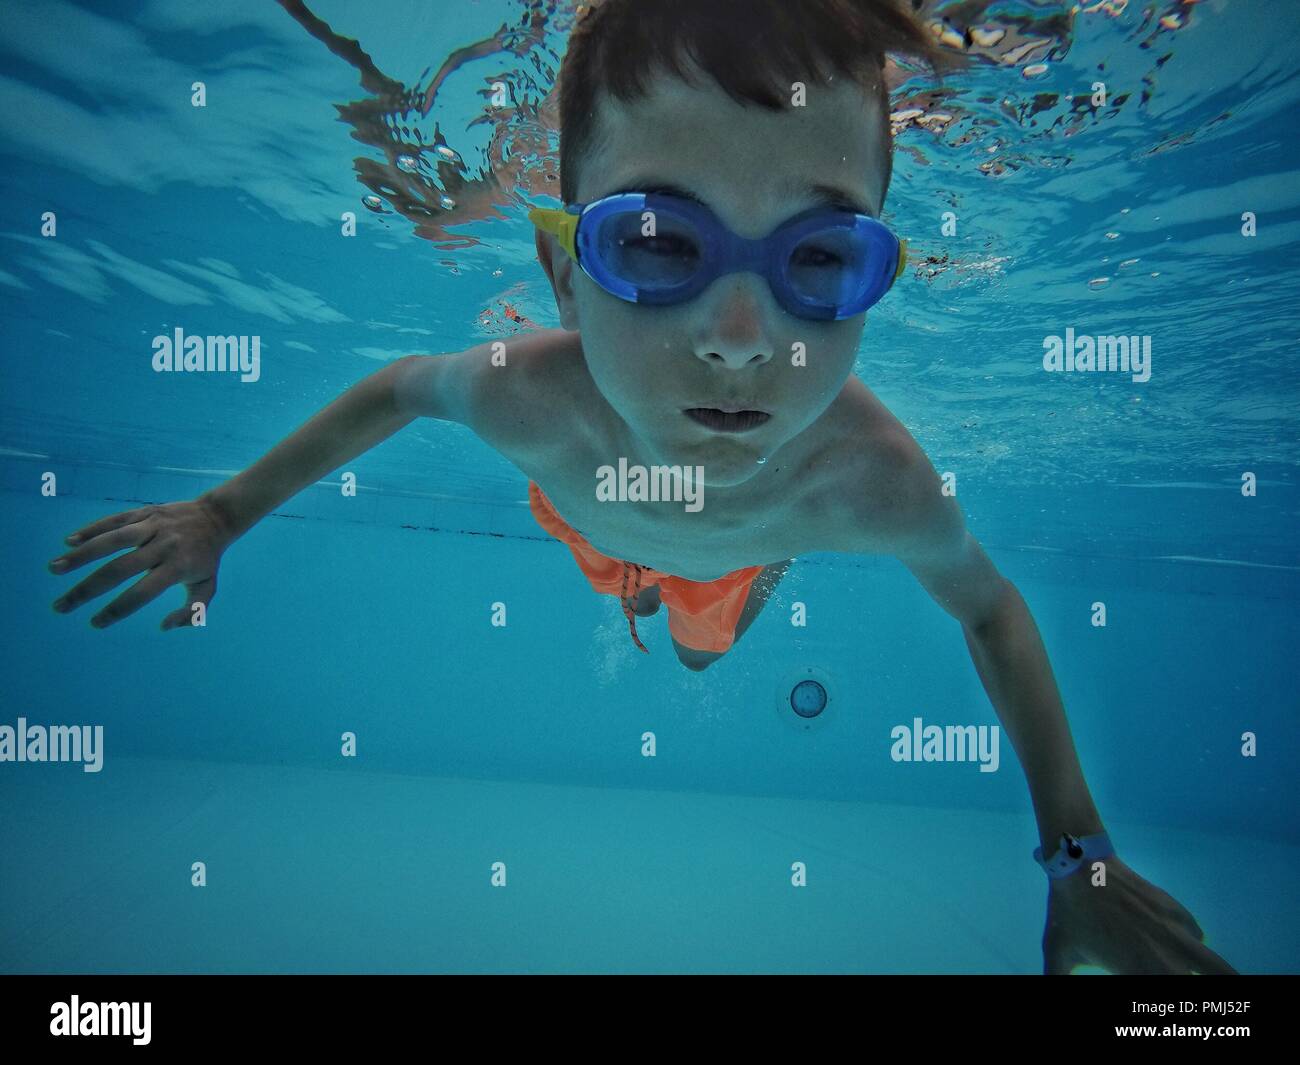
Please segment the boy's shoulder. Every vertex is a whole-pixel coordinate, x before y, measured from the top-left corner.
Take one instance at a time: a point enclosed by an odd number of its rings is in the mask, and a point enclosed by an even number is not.
[[[502,370],[502,380],[512,379],[530,393],[551,396],[571,393],[578,378],[589,377],[583,357],[580,334],[559,329],[542,329],[486,342],[471,350],[493,370]]]
[[[535,451],[553,438],[558,445],[574,443],[573,436],[590,431],[601,398],[587,368],[579,334],[559,329],[545,329],[490,341],[467,350],[460,357],[473,384],[469,385],[471,416],[468,424],[486,441],[499,447],[513,445]]]
[[[861,379],[852,374],[827,414],[829,425],[828,438],[833,441],[834,457],[848,476],[853,477],[861,490],[874,496],[898,488],[901,480],[905,481],[919,464],[928,464],[925,454],[911,433]]]
[[[843,543],[839,550],[895,553],[919,538],[929,538],[940,527],[948,527],[959,514],[954,500],[943,495],[941,479],[916,438],[872,391],[856,376],[851,376],[833,408],[834,467],[840,472],[836,478],[843,526]]]
[[[544,330],[508,338],[489,340],[456,353],[408,356],[394,363],[391,375],[394,403],[404,413],[453,421],[467,426],[489,444],[510,451],[511,458],[571,440],[590,425],[599,406],[592,398],[598,395],[586,367],[578,335],[558,330]]]
[[[567,359],[582,358],[581,334],[557,328],[547,328],[521,332],[502,341],[509,357],[514,357],[535,368],[540,368],[550,362],[553,370]],[[488,348],[499,342],[487,342]]]

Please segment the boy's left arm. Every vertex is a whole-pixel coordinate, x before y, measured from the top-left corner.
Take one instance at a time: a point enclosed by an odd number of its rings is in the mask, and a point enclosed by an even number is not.
[[[888,539],[891,552],[903,562],[940,606],[960,622],[977,672],[1026,774],[1044,856],[1056,852],[1063,832],[1082,837],[1105,831],[1079,764],[1061,699],[1041,637],[1028,608],[1015,586],[1002,576],[966,527],[956,500],[940,493],[938,476],[922,454],[905,462]],[[1089,862],[1065,878],[1051,879],[1043,945],[1046,974],[1068,974],[1076,965],[1095,964],[1115,973],[1233,973],[1231,966],[1202,943],[1203,932],[1187,908],[1113,857],[1106,859],[1106,887],[1092,887]]]

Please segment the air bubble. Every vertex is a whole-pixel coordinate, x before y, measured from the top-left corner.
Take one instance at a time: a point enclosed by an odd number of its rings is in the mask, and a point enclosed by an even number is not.
[[[940,42],[948,47],[960,50],[965,49],[965,42],[964,37],[953,29],[945,26],[937,35]]]
[[[1099,289],[1110,283],[1110,277],[1100,277],[1092,279],[1088,283],[1088,287],[1092,289]]]
[[[405,172],[410,173],[417,172],[419,165],[418,159],[411,155],[402,155],[397,158],[396,164],[399,169]]]
[[[362,204],[369,210],[379,213],[383,212],[382,200],[377,195],[368,195],[362,198]]]
[[[917,124],[929,129],[933,126],[943,126],[951,122],[953,118],[951,114],[940,112],[934,112],[917,119]]]
[[[456,204],[455,200],[443,193],[439,198],[439,205],[445,210],[451,210],[455,208]]]
[[[463,161],[456,151],[445,145],[438,145],[435,149],[436,153],[443,159],[458,166],[463,166]]]
[[[1022,69],[1022,77],[1029,79],[1040,78],[1048,72],[1048,65],[1039,63],[1027,66]]]
[[[1006,30],[1000,27],[994,27],[986,29],[981,27],[971,27],[968,32],[973,43],[978,47],[989,48],[996,46],[1005,36]]]

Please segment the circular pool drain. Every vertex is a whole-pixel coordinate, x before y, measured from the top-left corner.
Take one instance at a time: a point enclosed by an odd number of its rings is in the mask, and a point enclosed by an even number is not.
[[[825,708],[827,701],[827,694],[823,685],[815,680],[808,679],[798,682],[790,693],[790,704],[795,713],[804,718],[813,718],[819,715]]]
[[[802,731],[818,726],[824,721],[833,699],[833,688],[829,677],[823,670],[809,666],[800,668],[780,678],[777,687],[777,709],[782,718]]]

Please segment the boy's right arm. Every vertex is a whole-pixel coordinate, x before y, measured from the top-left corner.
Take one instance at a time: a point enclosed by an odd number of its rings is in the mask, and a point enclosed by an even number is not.
[[[537,450],[538,413],[546,410],[546,375],[534,372],[565,338],[558,330],[513,338],[508,346],[512,373],[500,373],[492,359],[495,341],[458,354],[406,357],[391,363],[356,384],[246,470],[194,500],[145,507],[100,519],[66,538],[73,549],[49,563],[51,572],[62,574],[132,547],[87,577],[53,605],[65,613],[141,573],[146,573],[91,620],[99,628],[134,613],[175,583],[187,586],[187,604],[163,618],[162,629],[190,626],[194,604],[210,602],[215,593],[218,562],[225,549],[275,507],[422,416],[464,423],[490,444],[517,456]]]
[[[235,540],[275,508],[321,478],[387,439],[416,418],[397,406],[394,384],[408,358],[393,362],[358,382],[252,465],[223,484],[199,496],[198,501],[212,507],[231,542]]]
[[[504,392],[522,376],[493,373],[491,342],[455,354],[411,355],[394,361],[358,383],[248,469],[199,498],[217,509],[233,540],[281,503],[358,455],[373,448],[420,416],[462,423],[489,438],[499,435],[498,423],[511,424],[514,406]],[[519,337],[509,344],[512,364],[528,368],[545,345],[532,337]]]
[[[187,606],[168,615],[161,624],[164,629],[189,626],[194,603],[208,603],[215,593],[218,561],[227,547],[273,509],[325,475],[399,431],[423,412],[437,417],[434,396],[426,396],[423,411],[416,411],[400,394],[414,363],[430,369],[442,360],[454,361],[461,356],[409,356],[386,366],[358,382],[246,470],[194,500],[145,507],[101,518],[66,538],[73,549],[50,562],[49,570],[62,575],[128,548],[135,548],[101,567],[54,603],[55,609],[64,614],[135,576],[146,573],[91,620],[96,627],[106,627],[138,610],[175,583],[186,585]],[[426,371],[422,376],[428,384],[444,376]],[[433,395],[442,397],[444,385]],[[447,395],[449,409],[455,397]]]

